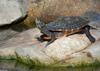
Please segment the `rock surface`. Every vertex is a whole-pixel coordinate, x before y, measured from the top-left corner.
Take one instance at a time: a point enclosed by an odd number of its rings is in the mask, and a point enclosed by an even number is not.
[[[27,58],[27,57],[33,60],[37,60],[41,62],[42,63],[48,64],[53,63],[55,63],[56,65],[55,60],[58,61],[57,63],[61,63],[62,64],[61,62],[64,62],[64,64],[69,64],[73,63],[77,64],[82,62],[86,62],[87,63],[93,61],[95,59],[96,59],[100,60],[100,53],[99,55],[100,48],[99,50],[100,43],[99,45],[100,39],[100,30],[91,30],[91,34],[96,38],[96,42],[92,44],[91,44],[89,40],[86,36],[85,34],[77,34],[66,37],[63,37],[58,39],[54,41],[55,42],[51,44],[46,47],[45,46],[47,42],[42,42],[42,43],[37,40],[36,38],[40,36],[41,35],[40,31],[36,28],[35,29],[31,29],[27,31],[21,33],[15,36],[7,41],[6,41],[2,44],[0,44],[0,56],[4,56],[15,55],[15,51],[17,53],[19,57],[23,58]]]
[[[67,55],[70,55],[74,53],[82,50],[86,48],[90,43],[90,42],[86,36],[84,35],[76,35],[78,34],[67,37],[63,37],[59,39],[58,39],[53,43],[45,48],[46,49],[45,52],[47,55],[55,59],[55,58],[59,60],[64,59],[62,58],[66,58]]]
[[[45,48],[41,47],[42,51],[41,49],[42,52],[39,57],[43,56],[42,53],[44,54],[52,60],[49,60],[50,64],[51,63],[56,60],[59,62],[66,61],[64,62],[71,64],[69,63],[74,63],[78,64],[78,63],[83,61],[87,62],[91,62],[92,61],[92,57],[89,57],[88,54],[89,53],[91,52],[85,52],[85,50],[86,50],[91,46],[95,47],[100,45],[100,44],[96,45],[98,44],[95,45],[96,41],[92,46],[91,44],[87,37],[83,34],[77,34],[67,37],[63,37],[59,39],[58,39],[53,43],[46,47]],[[33,55],[35,51],[34,52],[34,47],[33,50],[28,48],[22,48],[22,51],[19,47],[16,51],[17,54],[18,52],[19,56],[21,56],[26,55],[27,57],[27,55],[31,57],[31,55]],[[100,37],[100,30],[91,30],[92,35],[96,38],[97,41],[99,41]],[[39,56],[38,55],[38,53],[33,56],[34,57]],[[42,60],[40,59],[38,59],[38,57],[36,58],[40,61]],[[29,50],[30,52],[29,52],[25,50]],[[45,56],[44,58],[41,58],[45,60]],[[96,56],[98,54],[94,55]],[[27,54],[24,53],[26,52]],[[96,58],[98,57],[96,57],[94,57]],[[99,52],[99,49],[98,50]]]
[[[83,52],[87,53],[91,53],[90,54],[92,58],[100,60],[100,40],[94,43],[94,44],[90,46],[85,50]]]
[[[3,25],[7,24],[11,24],[12,22],[16,21],[21,18],[25,17],[26,13],[27,15],[27,10],[26,5],[27,7],[27,2],[26,1],[28,0],[20,0],[22,1],[16,0],[1,0],[0,3],[0,26]]]
[[[30,30],[21,33],[22,33],[18,34],[15,35],[15,36],[13,36],[13,38],[10,39],[5,41],[2,41],[0,45],[0,52],[1,54],[0,55],[5,55],[6,56],[6,55],[14,55],[15,49],[19,47],[27,46],[27,45],[33,45],[36,44],[37,45],[38,44],[39,46],[42,44],[39,41],[37,41],[37,39],[35,39],[37,37],[42,34],[41,34],[38,29],[34,29],[34,30],[33,29],[30,29]],[[8,48],[9,52],[7,51],[6,53],[5,52]],[[32,34],[32,33],[34,33]],[[33,34],[35,34],[33,35]],[[40,45],[39,44],[40,44]],[[13,50],[14,49],[14,50]]]
[[[89,39],[85,36],[87,35],[81,34],[77,34],[70,36],[61,38],[56,40],[55,42],[48,46],[47,47],[46,49],[45,47],[45,53],[49,56],[55,59],[56,58],[59,60],[65,59],[66,57],[78,52],[80,52],[85,49],[92,44],[90,43]],[[96,40],[100,39],[100,36],[99,38],[100,34],[99,31],[100,33],[100,31],[95,30],[91,30],[91,32],[94,38],[95,36]]]
[[[0,30],[0,44],[4,41],[8,40],[9,39],[14,36],[14,35],[18,33],[19,32],[14,31],[10,29],[6,29],[4,30]]]
[[[58,64],[56,63],[75,64],[77,65],[83,63],[87,63],[85,64],[89,63],[94,62],[92,61],[99,60],[100,62],[100,53],[99,55],[100,48],[99,50],[100,42],[99,44],[100,40],[100,30],[91,30],[92,35],[96,38],[97,41],[95,43],[91,44],[90,43],[90,42],[85,35],[81,35],[77,34],[79,35],[74,35],[67,37],[65,37],[58,39],[53,43],[46,48],[45,49],[45,53],[53,59],[56,60],[57,60],[59,61],[55,63]],[[65,42],[69,44],[62,43]],[[75,40],[79,40],[80,41],[75,41]],[[64,41],[65,40],[67,41]],[[88,44],[85,44],[86,43]],[[67,46],[64,46],[65,45]]]
[[[29,46],[24,47],[26,46],[23,47],[25,48],[19,48],[21,49],[17,48],[16,51],[16,53],[22,58],[26,57],[27,58],[28,57],[30,59],[35,60],[35,59],[40,61],[42,63],[51,64],[49,63],[54,62],[50,57],[45,54],[43,48],[42,47],[38,47],[33,45]]]
[[[27,30],[26,26],[20,23],[16,24],[14,24],[2,26],[0,26],[0,44],[4,43],[5,42],[13,37],[18,34],[26,30]]]

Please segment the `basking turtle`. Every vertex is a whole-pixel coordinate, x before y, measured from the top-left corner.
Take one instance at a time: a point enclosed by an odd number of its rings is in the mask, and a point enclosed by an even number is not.
[[[36,20],[36,26],[40,29],[43,34],[41,37],[42,39],[46,40],[50,39],[51,40],[47,43],[50,44],[51,43],[56,39],[62,36],[67,36],[80,32],[87,34],[86,35],[92,43],[95,42],[95,38],[90,34],[89,29],[90,31],[90,26],[88,25],[89,21],[88,19],[78,16],[68,16],[66,17],[62,17],[57,20],[53,21],[55,22],[51,22],[47,24],[44,23],[44,22],[37,19]]]

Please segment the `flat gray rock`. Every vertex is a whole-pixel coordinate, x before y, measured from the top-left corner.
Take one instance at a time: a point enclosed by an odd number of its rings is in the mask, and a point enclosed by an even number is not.
[[[10,24],[15,21],[19,19],[20,18],[26,17],[25,16],[27,13],[27,2],[26,1],[28,0],[20,0],[22,1],[18,0],[0,0],[0,27],[1,25]]]
[[[10,29],[5,29],[7,30],[0,30],[0,42],[6,41],[7,40],[14,36],[14,35],[18,33],[19,32],[14,31]]]

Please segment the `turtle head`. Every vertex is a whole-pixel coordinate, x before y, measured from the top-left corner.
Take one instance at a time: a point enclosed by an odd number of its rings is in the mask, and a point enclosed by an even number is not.
[[[35,20],[37,28],[41,29],[40,30],[46,27],[45,23],[42,21],[36,18],[36,20]]]
[[[36,18],[36,20],[35,20],[37,28],[42,32],[40,33],[46,34],[44,35],[50,36],[51,34],[51,33],[47,28],[46,24],[42,21],[41,20]]]

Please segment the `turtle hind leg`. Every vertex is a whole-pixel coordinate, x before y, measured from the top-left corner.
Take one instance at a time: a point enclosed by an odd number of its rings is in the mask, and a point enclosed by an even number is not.
[[[92,43],[94,43],[96,39],[91,35],[90,30],[90,26],[86,26],[83,30],[86,35],[91,42]]]

